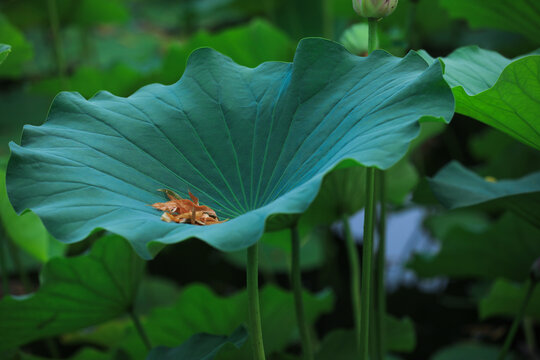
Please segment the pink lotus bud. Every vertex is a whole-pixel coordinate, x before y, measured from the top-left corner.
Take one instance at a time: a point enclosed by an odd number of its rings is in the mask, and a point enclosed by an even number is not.
[[[398,0],[352,0],[354,10],[362,17],[373,18],[380,18],[385,17],[389,15],[394,11],[398,4]]]

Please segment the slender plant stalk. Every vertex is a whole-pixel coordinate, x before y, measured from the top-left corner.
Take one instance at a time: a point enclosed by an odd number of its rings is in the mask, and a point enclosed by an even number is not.
[[[7,258],[5,252],[7,245],[7,240],[4,231],[2,227],[2,231],[0,234],[1,238],[0,239],[0,270],[2,273],[2,292],[5,297],[10,293],[9,282],[9,277],[7,267]]]
[[[535,354],[536,350],[536,337],[534,327],[534,320],[530,317],[525,317],[523,320],[523,329],[525,336],[529,353],[531,355]]]
[[[379,240],[376,261],[376,310],[376,344],[378,357],[374,358],[380,360],[384,359],[386,353],[385,334],[386,293],[385,290],[385,263],[386,259],[385,255],[386,251],[386,197],[384,184],[385,184],[385,171],[376,170],[377,186],[380,209],[378,225],[378,230]]]
[[[407,37],[409,44],[408,43],[409,48],[413,49],[416,47],[414,35],[414,28],[416,20],[417,6],[418,0],[411,0],[409,6],[410,6],[409,11],[407,23]]]
[[[514,319],[514,321],[506,337],[503,347],[499,353],[498,360],[502,360],[505,359],[516,334],[523,317],[532,294],[536,284],[536,282],[530,279],[527,282],[525,296],[521,305]]]
[[[323,29],[324,37],[328,39],[332,39],[334,34],[334,23],[333,4],[333,0],[321,0],[322,2]]]
[[[373,242],[374,222],[375,204],[374,200],[375,194],[375,188],[374,175],[375,169],[370,167],[366,171],[366,202],[364,222],[364,238],[362,258],[362,279],[361,302],[361,350],[361,360],[368,360],[369,348],[370,301],[372,297],[372,284]]]
[[[56,0],[48,0],[48,6],[49,18],[53,43],[57,65],[58,74],[62,88],[65,90],[69,90],[69,84],[67,80],[66,75],[64,57],[64,52],[61,38],[60,37],[60,30],[58,14],[57,4]]]
[[[138,333],[146,348],[149,352],[152,348],[152,346],[148,336],[147,335],[137,315],[133,309],[129,310],[129,314],[133,322]]]
[[[314,356],[312,351],[311,342],[309,331],[305,318],[302,295],[301,271],[300,260],[300,242],[297,224],[294,224],[291,228],[292,254],[291,279],[293,289],[296,315],[298,328],[300,333],[304,358],[306,360],[313,360]]]
[[[263,344],[262,329],[260,315],[259,293],[258,286],[258,243],[256,243],[247,249],[247,283],[249,316],[248,325],[252,350],[252,360],[265,360],[264,346]]]
[[[348,216],[344,215],[342,221],[343,221],[344,231],[346,243],[349,262],[350,282],[350,293],[355,325],[355,333],[356,347],[359,355],[361,352],[361,333],[360,329],[361,319],[360,310],[361,306],[360,297],[360,268],[358,252],[350,228]]]
[[[377,35],[378,19],[372,18],[368,18],[369,33],[367,34],[369,35],[368,40],[368,53],[370,53],[376,49],[377,45]]]
[[[28,275],[21,261],[20,256],[19,250],[16,246],[7,236],[6,239],[11,258],[16,269],[23,287],[25,293],[29,293],[32,288]]]

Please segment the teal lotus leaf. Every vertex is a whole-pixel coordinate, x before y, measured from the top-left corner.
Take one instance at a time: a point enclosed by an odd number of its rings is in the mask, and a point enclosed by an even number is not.
[[[232,344],[239,349],[245,342],[248,335],[245,327],[240,327],[229,336],[223,336],[207,334],[203,333],[194,335],[185,342],[179,346],[174,348],[169,348],[161,346],[151,350],[146,359],[147,360],[173,360],[180,359],[203,360],[212,360],[225,345]]]
[[[452,161],[436,174],[433,178],[429,179],[429,184],[436,198],[446,207],[452,209],[482,204],[511,210],[539,228],[540,225],[540,172],[536,172],[517,179],[496,179],[484,178],[464,167],[458,162]]]
[[[4,61],[11,51],[11,46],[9,45],[4,44],[0,44],[0,64]]]
[[[540,150],[540,84],[538,80],[540,72],[540,55],[534,54],[510,60],[493,51],[481,49],[475,46],[469,46],[457,50],[448,56],[441,59],[445,66],[445,78],[452,88],[456,101],[456,112],[471,117],[497,129],[528,145]],[[434,59],[425,52],[419,53],[430,63]]]
[[[23,132],[21,146],[11,143],[12,156],[8,166],[7,183],[9,198],[17,211],[32,210],[41,217],[45,226],[59,240],[69,242],[81,240],[96,228],[102,228],[127,238],[142,257],[149,258],[160,246],[147,247],[150,242],[168,244],[194,237],[224,251],[238,250],[254,244],[264,232],[266,219],[274,214],[301,214],[316,196],[324,175],[338,165],[364,165],[387,169],[404,156],[411,141],[419,134],[419,118],[429,116],[448,121],[452,117],[454,104],[450,89],[442,77],[440,63],[434,62],[430,67],[414,51],[402,59],[378,50],[365,59],[349,54],[340,44],[321,39],[307,39],[300,42],[293,63],[269,62],[252,69],[237,65],[230,59],[210,49],[199,49],[191,55],[185,73],[179,82],[170,86],[155,84],[143,88],[128,98],[122,98],[103,91],[88,101],[76,93],[60,93],[53,103],[46,123],[40,127],[27,126]],[[147,205],[166,199],[157,189],[171,189],[186,198],[188,189],[198,197],[201,203],[214,209],[220,218],[230,218],[228,222],[204,227],[160,221],[160,212]]]
[[[490,359],[497,359],[500,352],[500,347],[491,345],[487,345],[476,342],[464,342],[449,346],[438,351],[429,359],[434,360],[467,360]],[[518,360],[513,354],[509,354],[503,360]]]
[[[109,235],[97,241],[89,254],[71,258],[54,258],[45,265],[41,275],[43,279],[39,291],[25,298],[4,297],[0,302],[0,351],[18,346],[34,340],[54,336],[98,324],[126,314],[132,306],[144,263],[131,249],[129,244],[123,239],[115,235]]]

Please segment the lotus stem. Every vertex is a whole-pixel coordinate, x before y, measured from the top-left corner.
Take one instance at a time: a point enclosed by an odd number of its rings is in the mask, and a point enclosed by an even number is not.
[[[302,295],[301,269],[300,262],[300,239],[297,224],[294,224],[291,228],[292,254],[291,280],[293,289],[296,315],[298,328],[300,333],[303,353],[305,360],[313,360],[314,356],[312,351],[311,342],[309,331],[305,318]]]
[[[148,352],[152,349],[152,346],[148,336],[143,327],[138,316],[132,308],[129,312],[129,314],[134,324],[138,334],[145,346]]]
[[[63,90],[69,90],[69,86],[68,82],[66,78],[64,58],[64,53],[63,49],[62,40],[60,37],[60,30],[58,14],[57,4],[56,0],[48,0],[48,6],[49,18],[53,43],[55,54],[59,79]]]
[[[360,294],[360,269],[358,252],[350,228],[348,216],[344,215],[343,218],[344,233],[345,237],[349,261],[350,281],[350,294],[355,326],[355,333],[356,347],[359,355],[361,352],[361,332],[360,328],[361,320],[360,307],[361,309]]]
[[[256,243],[247,249],[247,280],[248,302],[248,325],[252,350],[252,360],[265,360],[265,355],[263,342],[261,321],[260,314],[259,294],[258,285],[258,243]]]
[[[527,282],[526,287],[525,296],[517,313],[515,317],[512,325],[506,337],[503,347],[499,353],[498,360],[502,360],[505,359],[516,334],[525,312],[536,284],[536,281],[530,278]]]
[[[7,271],[7,263],[6,265],[7,257],[5,253],[5,251],[8,243],[4,243],[5,239],[5,234],[3,228],[2,229],[2,233],[0,233],[0,270],[2,273],[2,290],[3,296],[7,296],[10,292],[9,281],[9,277]]]
[[[375,307],[376,313],[376,342],[378,358],[380,360],[384,359],[386,354],[385,333],[386,294],[385,289],[385,280],[386,226],[386,208],[385,179],[385,172],[378,170],[376,172],[378,196],[379,197],[380,209],[378,225],[378,235],[379,240],[376,261],[376,303]]]
[[[17,272],[25,293],[30,293],[32,286],[25,268],[21,261],[20,254],[20,250],[12,240],[11,238],[7,237],[7,233],[5,237],[8,247],[8,251],[10,252],[10,256]]]
[[[368,18],[369,33],[368,34],[368,54],[369,54],[375,50],[377,46],[377,33],[378,19],[372,18]]]
[[[364,237],[362,259],[362,277],[361,300],[361,350],[361,360],[367,360],[369,355],[369,347],[370,301],[372,297],[372,283],[373,243],[374,221],[375,205],[374,201],[375,193],[375,184],[374,177],[375,169],[370,167],[366,171],[366,201],[364,223]]]

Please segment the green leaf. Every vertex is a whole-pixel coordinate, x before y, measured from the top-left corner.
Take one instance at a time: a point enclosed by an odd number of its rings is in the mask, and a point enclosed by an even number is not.
[[[172,86],[154,85],[143,88],[129,98],[122,98],[103,92],[88,101],[76,93],[61,93],[55,98],[46,123],[39,127],[26,127],[20,147],[13,143],[7,178],[9,198],[17,211],[34,210],[55,238],[67,242],[79,241],[96,228],[102,228],[129,239],[139,254],[149,259],[162,245],[196,237],[221,250],[230,251],[246,248],[256,242],[264,232],[266,219],[272,215],[303,213],[315,197],[325,174],[341,163],[389,168],[406,154],[410,141],[418,135],[420,118],[428,115],[448,121],[452,117],[453,99],[437,62],[429,67],[414,51],[401,60],[379,50],[364,58],[351,55],[340,45],[323,39],[305,39],[300,43],[293,63],[269,62],[252,69],[237,65],[230,59],[210,49],[199,49],[192,54],[182,79]],[[199,198],[201,203],[214,209],[220,218],[230,218],[229,222],[208,226],[168,223],[160,220],[161,213],[147,205],[165,200],[163,194],[156,190],[166,188],[186,197],[188,188]]]
[[[331,332],[324,338],[320,346],[321,350],[316,355],[316,360],[348,360],[356,358],[357,354],[355,335],[354,330],[348,330],[338,329]],[[409,352],[415,349],[416,343],[416,337],[413,323],[409,318],[397,319],[387,314],[385,326],[387,331],[385,338],[386,344],[389,351],[404,352]]]
[[[63,255],[66,245],[51,237],[43,225],[38,216],[31,212],[27,212],[19,216],[13,209],[8,199],[5,186],[5,172],[0,169],[0,220],[6,234],[17,246],[41,262],[46,262],[53,257]]]
[[[64,358],[62,359],[75,360],[116,360],[122,357],[117,357],[112,354],[106,353],[96,350],[92,348],[84,348],[78,351],[73,355],[68,358]],[[21,353],[20,356],[20,360],[53,360],[50,358],[43,357],[27,354]]]
[[[540,256],[540,229],[534,227],[512,214],[507,213],[500,220],[482,232],[467,230],[458,227],[451,230],[442,241],[442,249],[435,255],[415,255],[408,267],[414,270],[420,277],[448,276],[455,277],[474,277],[486,279],[494,279],[498,277],[521,281],[528,276],[533,261]]]
[[[206,334],[198,334],[194,335],[181,345],[175,348],[159,347],[152,349],[145,360],[175,360],[179,359],[202,360],[212,360],[224,346],[231,343],[238,348],[242,346],[246,340],[248,335],[245,327],[239,327],[236,331],[229,336],[222,336]]]
[[[194,34],[186,43],[172,43],[169,47],[163,61],[163,67],[159,78],[161,82],[168,83],[175,82],[184,71],[190,53],[201,47],[210,47],[230,57],[240,65],[254,67],[265,61],[291,61],[294,51],[293,44],[287,35],[264,20],[254,20],[247,25],[231,28],[219,33],[212,34],[202,30]]]
[[[498,279],[492,286],[489,292],[479,303],[479,313],[481,319],[499,316],[514,318],[518,311],[524,299],[527,287],[523,284],[516,284],[503,279]],[[530,300],[524,315],[529,316],[540,321],[540,286],[536,286]],[[533,264],[530,262],[529,267]]]
[[[170,307],[154,309],[148,316],[141,319],[144,327],[153,345],[173,347],[185,341],[191,336],[198,333],[221,334],[231,334],[238,326],[247,323],[247,292],[243,291],[227,297],[221,297],[217,295],[205,285],[191,285],[186,287],[175,304]],[[262,328],[265,335],[265,349],[268,354],[285,349],[291,343],[299,341],[292,293],[283,290],[272,285],[268,285],[261,289],[260,293]],[[321,314],[331,311],[333,307],[333,295],[328,291],[315,295],[305,292],[303,296],[306,320],[311,326]],[[145,350],[137,334],[132,331],[130,336],[118,346],[130,354],[134,360],[144,358]],[[250,359],[251,346],[247,344],[240,349],[224,349],[220,354],[219,359]]]
[[[4,44],[0,44],[0,65],[4,61],[11,51],[11,46],[9,45]]]
[[[540,39],[540,3],[536,1],[524,0],[514,0],[510,1],[500,0],[489,1],[481,0],[441,0],[440,5],[449,11],[451,17],[456,18],[465,18],[472,28],[491,28],[503,30],[520,34],[526,37],[535,43],[539,43]]]
[[[445,78],[452,88],[456,101],[456,112],[471,117],[497,129],[528,145],[540,150],[540,84],[538,80],[540,68],[540,55],[532,55],[510,60],[495,52],[481,49],[475,46],[459,48],[448,56],[442,59],[445,65]],[[422,53],[426,60],[430,58],[426,53]]]
[[[0,351],[21,345],[36,339],[53,336],[104,322],[126,313],[132,305],[144,263],[133,253],[124,239],[114,235],[102,238],[96,242],[89,254],[73,258],[54,258],[46,264],[43,270],[41,287],[36,293],[22,298],[4,297],[0,302]]]
[[[459,343],[461,344],[456,344],[438,351],[438,352],[429,359],[433,360],[484,360],[497,359],[501,348],[495,346],[472,343]],[[509,360],[515,359],[514,355],[509,355],[504,359]]]
[[[464,167],[460,163],[453,161],[447,165],[428,181],[436,198],[446,207],[452,209],[482,204],[492,205],[497,207],[509,209],[540,228],[540,176],[540,172],[533,173],[519,179],[505,180],[499,180],[481,177]]]
[[[0,13],[0,44],[10,44],[13,53],[7,58],[6,57],[9,51],[5,49],[5,45],[2,45],[2,52],[0,55],[0,62],[2,65],[0,68],[0,78],[6,77],[11,78],[19,77],[23,72],[23,67],[26,62],[32,58],[33,54],[32,45],[27,41],[22,33],[8,21],[8,19]]]

